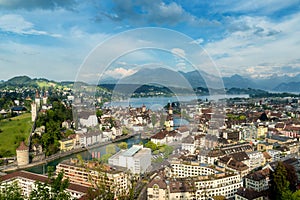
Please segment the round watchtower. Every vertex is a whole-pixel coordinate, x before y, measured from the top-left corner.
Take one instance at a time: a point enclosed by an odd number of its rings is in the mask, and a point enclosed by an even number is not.
[[[26,146],[23,140],[20,144],[20,146],[16,149],[17,159],[18,166],[21,166],[29,164],[29,147]]]

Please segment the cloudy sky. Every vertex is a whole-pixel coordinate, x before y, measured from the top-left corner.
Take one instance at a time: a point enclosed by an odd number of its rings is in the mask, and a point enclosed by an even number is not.
[[[0,80],[6,80],[17,75],[27,75],[31,77],[43,77],[55,80],[75,80],[81,66],[94,49],[103,42],[125,31],[146,27],[158,27],[170,29],[186,35],[203,48],[223,76],[238,74],[246,76],[259,77],[288,74],[293,75],[300,73],[300,0],[232,0],[202,1],[180,0],[175,1],[161,0],[88,0],[84,1],[72,0],[0,0]],[[170,66],[176,70],[189,71],[194,69],[183,59],[187,53],[178,46],[170,52],[162,52],[158,50],[140,50],[124,55],[113,61],[110,67],[105,70],[106,74],[112,77],[126,76],[135,72],[139,66],[164,64]],[[115,47],[115,49],[136,42],[134,37],[126,38]],[[95,67],[94,75],[99,75]],[[171,54],[175,52],[177,56]]]

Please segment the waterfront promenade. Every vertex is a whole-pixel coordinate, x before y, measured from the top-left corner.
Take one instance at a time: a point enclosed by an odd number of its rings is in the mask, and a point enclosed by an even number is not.
[[[103,142],[86,147],[80,147],[70,150],[71,151],[59,152],[57,153],[47,157],[44,159],[40,161],[33,162],[23,166],[19,166],[15,163],[5,166],[1,166],[0,169],[0,171],[7,173],[14,171],[26,169],[37,166],[46,164],[49,162],[65,157],[82,152],[90,150],[96,148],[108,145],[109,144],[114,143],[128,139],[135,136],[140,135],[140,133],[135,133],[129,135],[121,136],[118,138],[109,141]]]

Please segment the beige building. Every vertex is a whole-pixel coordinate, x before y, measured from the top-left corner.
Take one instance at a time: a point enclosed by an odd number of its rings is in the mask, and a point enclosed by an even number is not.
[[[265,137],[266,136],[268,131],[268,127],[266,126],[258,126],[257,131],[257,136],[258,138],[263,137]]]
[[[165,200],[169,199],[167,188],[167,184],[166,183],[163,179],[163,176],[158,175],[148,184],[147,191],[147,199],[150,200]]]
[[[66,138],[66,139],[59,140],[60,146],[60,150],[63,151],[69,151],[73,149],[74,149],[76,143],[76,139],[70,139]]]
[[[65,177],[69,178],[70,182],[85,186],[87,187],[103,185],[109,188],[114,192],[116,196],[127,194],[129,189],[129,178],[127,173],[123,170],[119,170],[111,167],[107,165],[102,165],[97,162],[86,162],[82,163],[77,159],[69,159],[71,160],[66,160],[60,163],[56,168],[57,172],[64,171]]]

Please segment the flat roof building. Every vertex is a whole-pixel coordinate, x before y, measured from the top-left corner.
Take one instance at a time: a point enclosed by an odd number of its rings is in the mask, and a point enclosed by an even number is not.
[[[147,170],[151,165],[151,160],[152,156],[151,153],[151,149],[147,148],[143,148],[143,146],[141,145],[133,145],[130,149],[126,150],[122,150],[116,154],[109,158],[108,162],[110,165],[124,167],[131,171],[134,174],[140,174],[146,172]]]

